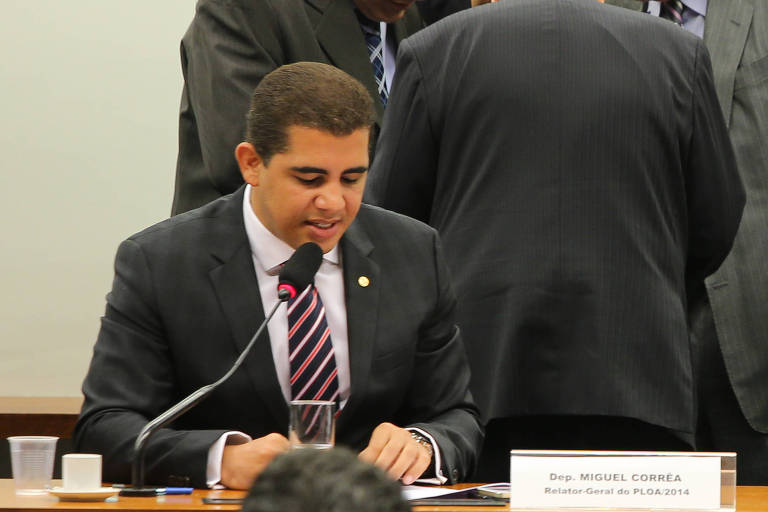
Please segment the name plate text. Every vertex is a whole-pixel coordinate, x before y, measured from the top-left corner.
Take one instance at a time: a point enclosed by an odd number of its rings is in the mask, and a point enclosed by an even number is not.
[[[597,507],[626,508],[711,510],[720,509],[721,474],[720,457],[652,455],[606,455],[594,456],[588,455],[550,456],[517,455],[513,452],[511,460],[510,508],[593,508]]]

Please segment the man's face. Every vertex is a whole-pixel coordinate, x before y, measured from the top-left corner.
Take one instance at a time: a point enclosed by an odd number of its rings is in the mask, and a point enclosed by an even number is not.
[[[361,203],[369,160],[368,146],[370,130],[366,128],[359,129],[349,135],[338,137],[320,130],[292,125],[288,130],[288,147],[285,152],[275,154],[267,166],[253,150],[254,158],[243,172],[245,180],[252,185],[251,205],[258,218],[273,234],[295,249],[307,242],[316,242],[325,253],[333,248],[357,215]],[[238,161],[242,146],[254,147],[243,142],[238,148]]]
[[[354,0],[355,5],[366,17],[374,21],[382,21],[391,23],[403,18],[408,7],[413,4],[414,0]]]

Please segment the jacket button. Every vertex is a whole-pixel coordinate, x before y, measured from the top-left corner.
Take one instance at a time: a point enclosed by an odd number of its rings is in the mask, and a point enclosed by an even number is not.
[[[458,481],[459,477],[459,474],[458,469],[454,468],[455,469],[452,469],[451,473],[453,481]]]

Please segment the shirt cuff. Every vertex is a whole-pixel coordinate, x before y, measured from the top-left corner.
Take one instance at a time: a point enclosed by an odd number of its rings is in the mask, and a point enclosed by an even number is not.
[[[441,485],[445,484],[448,480],[442,473],[441,464],[441,457],[439,447],[431,434],[420,428],[413,427],[409,427],[405,430],[416,432],[429,440],[433,448],[434,472],[435,477],[427,478],[421,478],[416,480],[417,483]]]
[[[224,446],[230,444],[242,444],[252,441],[251,437],[239,431],[225,432],[209,449],[207,461],[206,478],[207,487],[216,489],[225,487],[221,483],[221,469]]]

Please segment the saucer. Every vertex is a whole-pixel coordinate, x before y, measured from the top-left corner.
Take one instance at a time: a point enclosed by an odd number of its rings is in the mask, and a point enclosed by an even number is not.
[[[105,487],[87,490],[75,490],[65,489],[61,487],[55,487],[49,490],[50,494],[57,497],[62,501],[101,501],[118,493],[119,489],[111,487]]]

